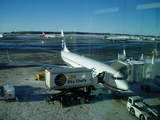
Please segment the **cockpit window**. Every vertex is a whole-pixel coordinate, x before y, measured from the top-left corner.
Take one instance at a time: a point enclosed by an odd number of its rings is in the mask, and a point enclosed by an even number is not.
[[[118,80],[124,80],[124,78],[122,77],[117,77],[111,76],[111,78],[115,80],[115,79]]]
[[[122,77],[118,77],[115,79],[120,80],[124,80],[124,78]]]
[[[114,80],[117,79],[113,76],[110,77]]]

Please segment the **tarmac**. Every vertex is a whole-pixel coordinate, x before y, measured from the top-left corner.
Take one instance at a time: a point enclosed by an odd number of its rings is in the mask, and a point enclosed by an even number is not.
[[[81,104],[79,100],[73,100],[71,106],[67,107],[63,107],[57,102],[54,104],[48,104],[44,99],[48,96],[58,92],[56,90],[50,91],[45,87],[45,81],[35,81],[35,75],[44,73],[45,67],[41,67],[33,65],[28,65],[26,64],[9,62],[6,53],[6,48],[0,49],[0,87],[1,91],[0,102],[0,120],[42,120],[46,119],[51,120],[55,119],[56,120],[87,120],[91,119],[96,120],[137,120],[138,118],[132,115],[127,111],[126,106],[127,98],[130,96],[139,95],[143,97],[144,101],[160,112],[160,91],[151,91],[149,94],[139,88],[139,83],[129,84],[131,89],[127,92],[118,94],[115,99],[113,95],[110,90],[106,89],[104,93],[104,99],[101,101],[96,100],[95,98],[91,98],[89,103],[85,104]],[[29,40],[33,43],[27,43],[30,41],[20,40],[1,40],[0,45],[9,44],[8,48],[10,59],[22,61],[26,61],[33,62],[66,66],[66,64],[61,60],[60,53],[43,50],[40,48],[45,48],[50,43],[43,44],[43,47],[36,49],[24,49],[23,44],[35,45],[40,46],[42,43],[39,41],[50,42],[51,48],[52,46],[54,51],[54,45],[59,47],[56,47],[56,51],[60,49],[61,43],[58,38],[57,40],[47,39],[42,40],[35,39],[37,40]],[[120,46],[113,47],[100,47],[97,45],[112,44],[114,45],[114,43],[107,42],[101,39],[95,39],[94,41],[90,40],[85,40],[76,42],[75,40],[66,40],[70,49],[73,48],[78,49],[72,52],[74,52],[103,62],[115,59],[117,59],[117,54],[123,50],[122,45],[124,44],[119,42]],[[17,99],[15,102],[5,102],[2,89],[5,84],[10,84],[14,85]],[[126,45],[127,56],[136,58],[140,56],[142,51],[142,45],[138,44],[133,46]],[[144,55],[151,55],[150,50],[151,52],[153,44],[149,44],[148,46],[143,46],[143,51]],[[88,45],[86,49],[80,49],[85,42]],[[153,118],[153,120],[159,120],[160,116],[156,118]],[[21,49],[17,49],[18,45]],[[13,43],[15,47],[13,50]],[[12,49],[9,47],[12,46]]]

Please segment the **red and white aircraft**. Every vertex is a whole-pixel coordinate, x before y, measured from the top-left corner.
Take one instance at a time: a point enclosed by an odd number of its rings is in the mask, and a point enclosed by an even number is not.
[[[55,38],[57,36],[53,35],[47,35],[43,32],[42,31],[42,36],[46,37],[47,38]]]

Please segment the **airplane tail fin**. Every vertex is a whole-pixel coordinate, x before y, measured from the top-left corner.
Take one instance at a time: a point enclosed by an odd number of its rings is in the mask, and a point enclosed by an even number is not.
[[[44,32],[42,32],[42,36],[46,36]]]
[[[126,52],[124,48],[123,50],[123,54],[118,54],[118,59],[123,60],[127,59],[126,58]]]
[[[123,54],[126,58],[126,52],[124,47],[123,52]]]
[[[69,52],[68,48],[67,48],[65,39],[64,35],[63,30],[61,30],[62,42],[62,51]]]

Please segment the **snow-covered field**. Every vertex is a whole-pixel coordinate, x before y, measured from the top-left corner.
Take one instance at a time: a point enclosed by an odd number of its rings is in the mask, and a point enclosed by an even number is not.
[[[89,119],[98,120],[132,120],[137,119],[129,113],[126,108],[125,105],[115,100],[108,94],[105,95],[103,100],[99,101],[94,98],[91,99],[90,103],[84,104],[80,104],[79,100],[75,101],[72,101],[72,105],[68,107],[62,107],[60,103],[59,102],[55,102],[55,104],[49,104],[44,100],[47,96],[52,94],[57,91],[50,91],[46,88],[45,87],[45,82],[43,81],[35,81],[34,79],[36,74],[45,72],[43,67],[37,67],[32,65],[28,65],[16,63],[10,63],[7,59],[7,57],[5,51],[1,51],[0,54],[0,84],[1,90],[3,85],[10,84],[14,85],[16,93],[18,100],[14,102],[6,102],[3,97],[2,95],[0,98],[0,120],[45,120],[43,119],[52,120],[91,120]],[[14,58],[18,59],[19,57],[23,57],[22,54],[15,54],[10,53],[10,56],[14,56]]]
[[[103,100],[99,101],[94,98],[91,98],[90,103],[85,104],[81,104],[80,101],[72,101],[72,105],[68,107],[62,107],[59,102],[55,102],[55,104],[48,104],[44,99],[48,96],[58,91],[49,91],[45,86],[45,81],[35,81],[34,79],[36,74],[44,73],[45,68],[36,66],[17,63],[10,63],[7,59],[6,53],[3,49],[0,52],[0,88],[2,89],[3,85],[10,84],[14,85],[16,92],[17,100],[14,102],[6,102],[2,96],[0,98],[0,120],[46,120],[44,119],[51,120],[107,120],[137,120],[137,118],[131,115],[127,110],[125,105],[126,103],[121,101],[121,99],[125,100],[129,95],[122,94],[118,95],[118,99],[113,99],[112,94],[105,94]],[[60,58],[60,55],[57,53],[46,53],[38,51],[36,55],[33,51],[22,52],[20,51],[10,51],[10,57],[16,60],[26,60],[32,62],[38,62],[52,64],[64,64]],[[147,100],[151,106],[152,105],[157,108],[160,108],[160,102],[152,98]],[[137,89],[134,90],[135,94],[137,95]],[[147,95],[153,95],[151,93]],[[0,94],[2,95],[2,90]]]

